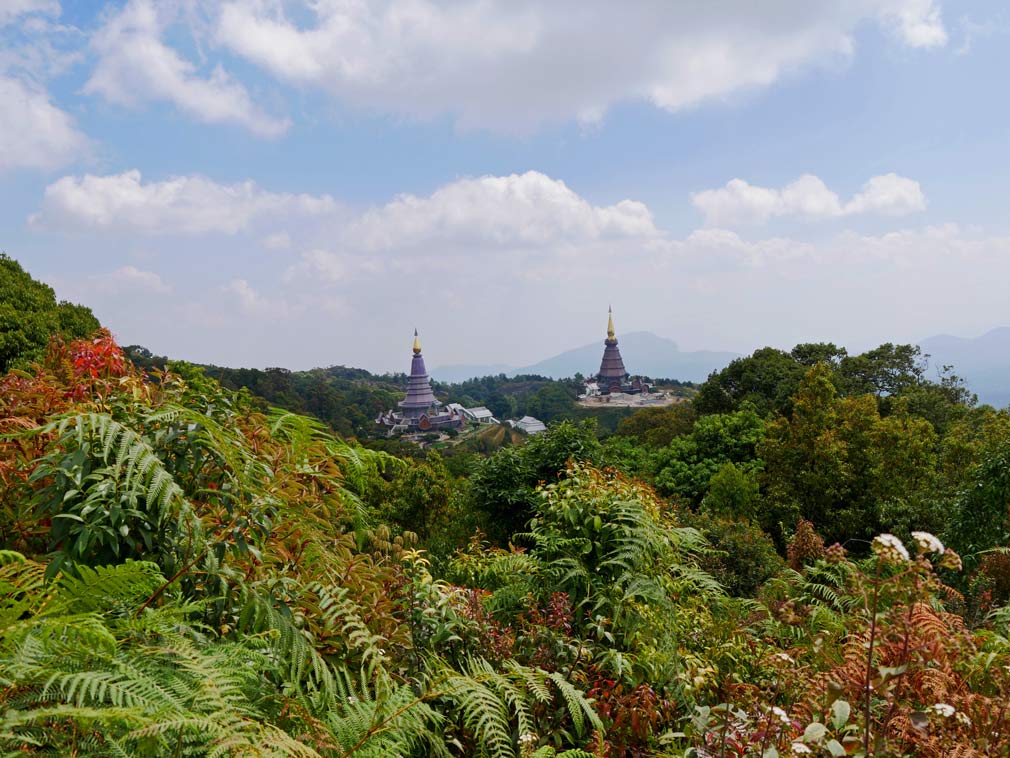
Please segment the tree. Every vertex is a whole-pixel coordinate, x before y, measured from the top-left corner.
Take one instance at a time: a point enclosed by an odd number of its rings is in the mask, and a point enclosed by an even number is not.
[[[576,392],[560,383],[552,383],[543,386],[527,399],[527,413],[547,422],[570,416],[575,406]]]
[[[725,462],[710,479],[708,492],[702,502],[702,510],[718,517],[753,520],[758,516],[758,505],[760,497],[758,480],[756,476],[741,469],[731,462]]]
[[[383,492],[383,520],[389,520],[402,528],[416,533],[426,543],[436,531],[446,528],[451,518],[449,508],[452,492],[451,476],[438,453],[431,451],[424,462],[417,462],[397,472]]]
[[[683,496],[697,506],[709,488],[712,477],[727,463],[735,463],[742,471],[753,472],[760,467],[756,450],[764,431],[764,422],[751,407],[733,413],[704,416],[699,418],[690,434],[673,439],[669,445],[656,451],[652,465],[655,484],[662,494]]]
[[[803,343],[795,346],[790,353],[791,357],[804,366],[811,367],[819,363],[826,363],[836,368],[848,355],[847,350],[832,343]]]
[[[804,366],[791,355],[775,348],[766,347],[756,351],[750,356],[734,360],[724,369],[711,375],[701,387],[694,401],[695,407],[699,414],[730,413],[739,409],[745,402],[750,403],[760,415],[765,416],[788,409],[788,401],[801,380],[805,370]]]
[[[644,408],[621,420],[618,425],[616,433],[618,436],[634,438],[637,443],[653,447],[662,447],[667,445],[676,437],[690,433],[696,419],[695,407],[688,403],[678,403],[671,406],[656,408]]]
[[[70,340],[91,336],[101,325],[88,308],[63,301],[58,302],[51,287],[35,280],[12,258],[0,252],[0,374],[14,367],[25,366],[40,358],[51,338],[58,335]]]
[[[757,451],[764,463],[762,478],[769,504],[764,525],[781,540],[801,516],[813,522],[828,542],[867,539],[894,526],[884,514],[902,510],[914,529],[928,526],[918,522],[935,478],[937,436],[928,421],[909,415],[903,404],[897,404],[890,416],[881,417],[874,395],[838,398],[829,366],[820,363],[808,371],[793,401],[793,413],[770,422]]]
[[[536,501],[536,487],[542,483],[554,483],[564,472],[569,461],[596,463],[602,451],[593,424],[586,422],[578,425],[565,421],[550,427],[547,432],[533,437],[523,446],[503,448],[481,463],[472,476],[473,507],[482,514],[489,539],[499,545],[506,544],[513,534],[525,530]]]
[[[877,396],[896,395],[903,390],[922,383],[925,372],[925,360],[919,347],[914,345],[895,345],[891,343],[887,343],[857,356],[847,356],[839,362],[840,388],[848,395],[873,394]]]

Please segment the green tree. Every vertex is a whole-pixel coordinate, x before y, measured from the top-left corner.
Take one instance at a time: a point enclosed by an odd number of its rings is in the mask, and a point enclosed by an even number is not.
[[[769,505],[765,524],[782,540],[781,525],[788,531],[801,515],[814,523],[828,542],[865,539],[894,526],[884,518],[886,509],[910,510],[906,517],[915,524],[934,482],[937,437],[929,422],[910,415],[900,403],[891,415],[882,418],[873,395],[839,398],[828,366],[820,363],[809,370],[793,400],[793,414],[771,421],[757,451],[764,462],[762,477]],[[914,528],[927,527],[919,522]]]
[[[697,416],[694,407],[688,403],[678,403],[671,406],[656,408],[644,408],[621,420],[618,425],[616,433],[618,436],[634,438],[637,443],[653,447],[662,447],[668,444],[676,437],[688,434],[693,427]]]
[[[60,335],[69,340],[91,336],[101,325],[88,308],[63,301],[58,302],[51,287],[35,280],[12,258],[0,252],[0,374],[14,367],[25,366],[39,358],[52,337]]]
[[[802,378],[805,370],[804,366],[789,353],[770,347],[766,347],[756,351],[750,356],[734,360],[724,369],[711,375],[701,387],[693,403],[699,414],[730,413],[739,409],[743,403],[750,403],[760,415],[765,416],[788,409],[788,402]]]
[[[700,417],[689,435],[674,438],[669,445],[656,451],[652,461],[653,478],[660,492],[667,495],[679,495],[698,505],[709,488],[710,480],[725,463],[735,463],[744,472],[752,472],[761,467],[757,457],[757,446],[764,432],[764,422],[751,407],[732,413]]]
[[[570,417],[575,406],[576,392],[569,387],[561,383],[551,383],[540,388],[527,399],[527,413],[548,422],[563,418]]]
[[[472,476],[473,507],[482,515],[485,529],[491,541],[501,545],[507,543],[513,534],[525,530],[537,499],[536,488],[542,483],[555,482],[564,472],[569,461],[596,463],[602,453],[593,423],[585,422],[578,425],[566,421],[552,426],[545,433],[532,437],[524,446],[503,448],[482,462]]]
[[[819,363],[826,363],[836,369],[841,361],[847,357],[847,350],[832,343],[803,343],[795,346],[790,353],[792,358],[804,366],[811,367]]]
[[[919,347],[914,345],[895,345],[891,343],[886,343],[878,347],[857,356],[848,356],[842,359],[839,364],[840,381],[838,385],[847,395],[873,394],[877,396],[896,395],[906,389],[923,383],[925,371],[925,360]]]
[[[708,491],[702,502],[703,511],[720,517],[753,520],[757,518],[760,497],[759,484],[755,473],[742,470],[731,462],[725,462],[710,479]]]
[[[402,528],[416,533],[423,541],[427,541],[435,533],[446,528],[451,520],[449,507],[452,494],[452,478],[438,452],[430,451],[424,462],[414,462],[396,472],[383,490],[383,517]]]
[[[765,582],[784,568],[785,563],[776,550],[774,542],[757,524],[743,519],[722,517],[704,512],[688,518],[688,524],[699,530],[709,543],[712,549],[703,554],[699,562],[702,569],[708,572],[732,595],[742,597],[753,597]]]

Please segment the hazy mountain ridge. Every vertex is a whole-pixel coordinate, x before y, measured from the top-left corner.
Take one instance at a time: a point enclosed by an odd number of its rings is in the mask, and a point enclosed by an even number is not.
[[[976,338],[966,338],[949,335],[937,335],[922,340],[919,344],[924,353],[930,354],[930,363],[932,367],[953,366],[954,373],[963,378],[972,391],[978,394],[980,402],[1002,407],[1010,404],[1010,327],[998,327]]]
[[[674,341],[648,332],[633,332],[619,336],[619,345],[627,370],[634,375],[678,379],[684,381],[700,382],[705,380],[711,372],[722,368],[739,355],[735,353],[715,351],[681,351]],[[555,378],[571,377],[578,373],[589,376],[598,370],[604,347],[602,339],[564,352],[523,368],[498,365],[454,365],[440,366],[431,370],[431,374],[437,381],[456,382],[478,376],[495,375],[503,373],[510,376],[532,374]]]

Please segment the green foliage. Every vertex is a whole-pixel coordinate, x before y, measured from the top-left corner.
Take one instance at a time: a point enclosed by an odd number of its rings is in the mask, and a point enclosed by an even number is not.
[[[654,482],[662,494],[681,496],[698,505],[708,490],[712,478],[726,463],[732,463],[747,475],[761,468],[755,450],[764,433],[765,424],[754,410],[746,408],[729,414],[714,414],[699,418],[689,435],[674,438],[670,444],[656,451],[652,463]]]
[[[702,502],[702,510],[706,513],[725,518],[752,520],[757,519],[760,499],[759,486],[756,476],[741,470],[733,462],[726,462],[710,479],[708,491]]]
[[[882,412],[887,413],[891,397],[914,392],[925,385],[925,362],[918,346],[886,344],[857,356],[849,356],[845,350],[830,343],[799,344],[789,353],[768,347],[757,350],[750,356],[734,360],[722,371],[713,373],[700,389],[693,403],[700,414],[729,413],[748,403],[763,417],[779,413],[790,413],[792,406],[791,399],[798,389],[808,369],[820,364],[826,367],[838,392],[845,397],[871,394],[881,399]],[[956,376],[953,381],[946,380],[935,386],[943,388],[946,402],[957,404],[967,399],[963,391],[957,389]]]
[[[622,635],[655,634],[660,630],[650,627],[652,617],[642,609],[646,606],[672,614],[673,593],[686,590],[719,594],[722,588],[697,567],[696,555],[706,548],[704,539],[693,529],[676,526],[653,496],[642,487],[574,464],[565,478],[542,489],[529,534],[522,538],[532,541],[532,555],[543,564],[547,590],[565,592],[577,607],[584,605],[589,618],[608,618],[615,632]]]
[[[750,356],[734,360],[724,369],[711,375],[701,387],[693,403],[699,415],[732,413],[747,402],[761,417],[787,410],[789,406],[789,399],[799,384],[805,370],[804,365],[787,353],[767,346],[756,351]]]
[[[762,585],[782,570],[785,564],[777,552],[771,538],[755,523],[742,519],[703,513],[689,519],[689,523],[705,537],[712,549],[701,556],[699,565],[713,576],[731,595],[742,597],[754,597]]]
[[[41,514],[52,519],[51,545],[55,552],[49,570],[51,574],[80,563],[96,565],[154,553],[163,565],[174,566],[186,560],[187,554],[178,552],[202,541],[202,528],[182,490],[148,443],[141,435],[106,415],[93,413],[70,417],[41,428],[36,433],[55,435],[57,440],[52,452],[38,463],[29,481],[47,483],[36,492],[35,505]]]
[[[90,336],[101,327],[89,308],[64,301],[57,302],[51,287],[35,280],[13,259],[0,252],[0,375],[15,367],[24,367],[41,358],[45,348],[53,337],[59,335],[68,340]]]
[[[981,463],[972,471],[966,486],[957,501],[945,536],[954,548],[964,555],[966,564],[972,569],[977,565],[980,553],[993,548],[1010,544],[1010,517],[1007,512],[1010,501],[1010,436],[987,445]]]
[[[546,423],[563,418],[570,418],[575,406],[575,402],[577,398],[577,389],[566,383],[551,383],[542,387],[526,399],[525,413],[540,419]]]
[[[884,508],[889,504],[899,504],[910,512],[910,523],[922,525],[923,494],[934,484],[936,436],[928,422],[908,415],[899,404],[891,416],[881,418],[875,398],[869,395],[849,398],[838,398],[828,366],[820,364],[810,369],[795,397],[792,417],[782,417],[769,423],[758,452],[764,463],[762,478],[766,486],[768,509],[764,524],[772,530],[782,523],[789,529],[801,516],[813,522],[828,543],[853,539],[867,540],[885,527]]]
[[[537,499],[536,488],[542,483],[554,482],[564,473],[569,460],[595,462],[601,454],[601,447],[592,424],[587,422],[577,426],[568,421],[550,427],[547,432],[533,437],[523,447],[502,449],[482,462],[471,477],[473,506],[484,518],[483,527],[493,543],[503,545],[515,533],[525,530]]]
[[[841,360],[839,367],[839,386],[845,394],[852,395],[872,394],[878,396],[894,396],[918,385],[923,381],[925,370],[925,363],[919,347],[914,345],[896,345],[887,342],[879,347],[857,356],[847,356]]]
[[[691,432],[696,420],[696,413],[693,405],[688,403],[678,403],[670,406],[659,408],[646,408],[637,411],[620,422],[615,433],[619,436],[633,438],[639,444],[655,448],[667,446],[675,437],[687,435]]]

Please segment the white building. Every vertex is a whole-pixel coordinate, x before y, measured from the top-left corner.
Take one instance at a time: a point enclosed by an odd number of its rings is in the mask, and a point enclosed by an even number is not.
[[[471,408],[467,408],[463,409],[464,416],[469,420],[482,424],[498,424],[499,422],[488,408],[481,406]]]
[[[461,416],[468,421],[480,424],[499,424],[499,421],[488,408],[481,406],[470,408],[464,408],[460,403],[451,403],[446,405],[446,409]]]
[[[546,431],[546,426],[542,421],[530,416],[525,416],[517,421],[509,422],[513,427],[525,432],[530,435],[538,434]]]

